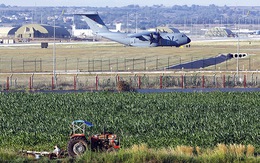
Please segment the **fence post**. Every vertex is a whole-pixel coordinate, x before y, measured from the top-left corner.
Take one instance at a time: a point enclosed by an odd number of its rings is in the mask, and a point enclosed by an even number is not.
[[[11,58],[11,62],[10,67],[12,73],[13,71],[13,58]]]
[[[157,55],[156,64],[156,70],[158,70],[158,60],[159,60]]]
[[[168,57],[168,69],[169,67],[170,61],[170,57]]]
[[[118,70],[118,58],[117,60],[117,72]]]
[[[31,81],[30,79],[31,85],[31,89],[33,89],[34,85],[34,74],[31,75]]]
[[[131,71],[134,71],[135,67],[134,68],[135,62],[135,58],[133,58],[133,63],[132,68],[133,70]]]
[[[223,88],[225,88],[225,75],[223,75]]]
[[[252,73],[251,78],[252,87],[253,86],[255,86],[254,79],[253,80],[254,74],[255,73]]]
[[[9,77],[7,77],[6,91],[7,90],[9,90]]]
[[[34,61],[35,65],[34,63],[35,68],[35,72],[36,72],[37,66],[37,61],[35,57],[35,63]]]
[[[120,80],[120,76],[118,74],[117,76],[117,82],[121,81]]]
[[[44,71],[42,69],[42,59],[40,57],[40,72]]]
[[[31,92],[32,86],[32,77],[30,75],[29,82],[29,89]]]
[[[77,72],[79,72],[79,58],[77,58]]]
[[[216,88],[217,83],[216,82],[216,74],[213,75],[213,81],[214,79],[213,83]]]
[[[96,75],[96,90],[98,90],[98,75]]]
[[[24,62],[25,63],[24,59],[23,58],[23,73],[25,70]]]
[[[90,60],[88,58],[88,72],[90,72]]]
[[[244,75],[244,87],[245,89],[247,84],[245,83],[247,83],[246,80],[246,75]]]
[[[259,84],[258,83],[258,76],[259,74],[257,69],[257,73],[255,81],[255,85]]]
[[[76,90],[76,83],[77,85],[76,80],[76,76],[74,76],[74,90]]]
[[[147,61],[145,56],[144,65],[144,70],[146,70],[146,65]]]
[[[67,58],[65,58],[65,72],[67,72]]]
[[[111,70],[112,73],[112,66],[111,68],[110,57],[109,59],[109,63],[108,66],[109,64],[108,71]]]
[[[205,88],[205,79],[203,74],[202,79],[202,88]]]
[[[141,89],[141,76],[138,76],[138,88]]]
[[[52,90],[54,90],[54,76],[52,76]]]
[[[162,76],[160,76],[160,89],[162,89]]]
[[[124,68],[126,72],[126,57],[124,60]]]
[[[103,63],[102,65],[103,61],[101,57],[100,63],[101,65],[101,72],[103,72],[103,66],[102,68]]]
[[[182,74],[181,79],[181,87],[183,90],[184,86],[184,76]]]

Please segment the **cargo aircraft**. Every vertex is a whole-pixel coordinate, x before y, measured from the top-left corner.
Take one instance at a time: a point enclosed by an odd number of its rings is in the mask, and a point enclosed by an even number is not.
[[[172,46],[179,47],[183,45],[187,44],[191,42],[190,38],[188,37],[183,33],[174,33],[158,32],[154,32],[148,31],[137,33],[131,33],[133,34],[118,32],[111,32],[100,17],[98,13],[99,12],[88,12],[90,13],[78,14],[74,14],[83,16],[84,19],[90,28],[93,32],[94,35],[102,36],[103,37],[116,42],[123,44],[127,46],[144,47],[149,47],[168,46]]]

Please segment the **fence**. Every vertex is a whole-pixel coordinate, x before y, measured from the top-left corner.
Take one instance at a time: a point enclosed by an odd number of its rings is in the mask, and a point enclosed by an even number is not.
[[[240,71],[248,70],[249,71],[254,71],[260,69],[259,64],[256,63],[256,60],[249,57],[243,58],[226,60],[221,63],[213,65],[207,67],[207,63],[202,62],[207,59],[202,58],[198,58],[192,57],[188,58],[176,57],[163,57],[153,56],[155,57],[143,58],[128,58],[106,59],[80,59],[56,58],[55,71],[68,72],[72,71],[81,72],[97,72],[120,71],[141,71],[160,70],[164,70],[174,66],[177,67],[176,70],[185,69],[182,65],[186,63],[191,62],[190,69],[195,69],[197,70],[203,68],[203,70],[209,70],[234,71],[238,69]],[[54,68],[53,63],[53,59],[46,59],[44,60],[40,58],[30,59],[3,58],[2,58],[0,58],[0,72],[3,73],[28,72],[52,72]],[[201,67],[194,67],[198,65],[191,63],[197,60],[201,60]],[[217,58],[212,58],[212,63],[219,63]]]
[[[133,89],[152,89],[189,88],[255,88],[259,88],[259,73],[251,72],[247,72],[238,76],[234,73],[235,74],[222,74],[220,73],[211,75],[209,74],[193,74],[195,73],[160,75],[145,75],[147,74],[140,75],[136,74],[136,75],[89,75],[80,74],[69,75],[61,74],[54,77],[50,74],[51,75],[27,74],[28,75],[15,74],[5,77],[1,77],[0,82],[1,82],[0,86],[2,90],[116,90],[118,81],[127,81]]]

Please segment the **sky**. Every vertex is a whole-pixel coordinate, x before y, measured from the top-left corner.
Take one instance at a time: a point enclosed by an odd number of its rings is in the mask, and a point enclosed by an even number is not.
[[[209,6],[207,5],[213,4],[219,6],[225,6],[223,5],[232,6],[260,6],[260,0],[194,0],[196,1],[188,0],[0,0],[0,4],[2,4],[14,6],[76,6],[83,7],[81,6],[102,7],[120,7],[135,4],[133,5],[145,6],[162,5],[167,6],[182,5],[186,5],[190,6],[193,5],[191,4]]]

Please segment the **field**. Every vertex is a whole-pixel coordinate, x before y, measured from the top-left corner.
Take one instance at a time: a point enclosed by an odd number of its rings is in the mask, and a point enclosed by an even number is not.
[[[166,67],[179,64],[206,58],[215,57],[220,54],[224,53],[237,52],[237,39],[222,40],[193,41],[190,48],[184,47],[179,48],[173,47],[142,48],[130,47],[123,47],[122,45],[110,42],[96,43],[89,42],[85,43],[56,43],[55,53],[56,63],[55,68],[59,86],[56,88],[67,89],[69,88],[62,85],[69,85],[72,90],[74,77],[77,76],[79,89],[94,89],[95,81],[95,75],[99,75],[108,78],[123,74],[127,76],[136,76],[150,75],[156,71],[158,77],[165,74],[171,76],[179,76],[184,75],[197,77],[204,75],[210,78],[215,75],[221,78],[225,74],[227,79],[240,77],[241,82],[245,74],[247,79],[247,83],[253,83],[253,79],[258,83],[260,55],[260,41],[257,39],[240,40],[239,47],[240,52],[249,54],[249,56],[238,60],[232,59],[219,64],[207,67],[203,69],[192,69],[192,71],[184,69],[180,70],[167,70]],[[6,88],[7,82],[7,77],[9,77],[10,89],[28,88],[29,77],[33,78],[34,89],[51,89],[53,70],[53,58],[54,54],[53,45],[50,41],[48,49],[40,48],[40,44],[36,45],[10,46],[0,46],[0,82],[2,90]],[[239,73],[237,76],[237,62],[239,66]]]
[[[38,93],[0,93],[0,100],[1,103],[0,112],[1,131],[0,136],[0,146],[2,151],[6,149],[17,151],[24,149],[31,150],[50,150],[55,144],[59,144],[64,150],[69,137],[70,130],[69,126],[72,121],[78,119],[83,119],[93,122],[95,126],[89,132],[93,134],[102,132],[104,127],[108,130],[117,133],[120,138],[123,151],[134,147],[132,146],[146,144],[146,149],[150,148],[154,150],[180,148],[184,146],[191,148],[192,150],[196,148],[207,149],[212,149],[218,146],[225,145],[239,145],[244,147],[241,157],[245,157],[246,150],[246,146],[253,146],[254,150],[253,155],[257,156],[260,152],[259,139],[260,128],[259,115],[259,93],[223,93],[219,92],[207,93],[171,93],[149,94],[127,93],[114,93],[105,92],[101,93],[50,94]]]
[[[200,59],[214,57],[220,54],[235,53],[237,52],[237,43],[235,39],[234,40],[218,41],[193,41],[190,48],[182,47],[183,48],[169,47],[145,48],[127,47],[114,43],[88,43],[66,44],[56,44],[55,53],[53,49],[53,44],[49,42],[49,48],[45,49],[40,48],[40,45],[3,47],[0,47],[1,52],[0,59],[0,72],[32,72],[36,71],[49,72],[53,72],[53,57],[55,54],[56,61],[56,70],[59,71],[114,71],[121,70],[119,71],[138,70],[154,70],[158,69],[162,70],[164,67],[192,61]],[[256,70],[260,68],[258,64],[260,61],[259,54],[260,56],[260,41],[256,40],[241,40],[239,44],[239,51],[242,53],[248,53],[250,56],[239,60],[239,70]],[[237,62],[235,58],[231,60],[220,64],[216,66],[211,66],[204,69],[206,70],[236,70],[236,66]]]
[[[73,93],[69,94],[41,93],[0,93],[0,162],[14,161],[19,162],[31,162],[17,153],[21,149],[42,151],[46,150],[50,152],[55,144],[59,144],[61,148],[65,149],[70,133],[70,125],[73,120],[80,119],[91,121],[95,125],[89,132],[93,134],[102,132],[104,127],[108,130],[116,133],[120,137],[122,150],[115,154],[99,154],[88,153],[77,161],[82,162],[105,162],[155,162],[259,162],[260,144],[259,99],[260,93],[256,92],[250,93],[223,93],[219,92],[207,93],[162,93],[154,94],[120,93],[98,92],[100,93]],[[92,67],[98,68],[94,71],[110,71],[116,74],[119,69],[123,71],[131,69],[132,65],[123,64],[127,60],[140,59],[148,62],[135,65],[134,70],[156,70],[158,65],[161,69],[169,64],[174,64],[203,58],[214,57],[221,53],[237,52],[237,43],[235,39],[230,41],[193,41],[190,48],[161,47],[155,48],[146,48],[124,47],[116,43],[94,44],[56,44],[55,54],[56,58],[56,72],[72,73],[71,80],[78,71],[86,72],[93,71]],[[7,77],[13,77],[15,81],[22,82],[17,73],[29,72],[24,80],[28,88],[28,79],[36,71],[46,73],[40,76],[42,81],[46,82],[46,77],[50,80],[53,69],[53,48],[51,42],[48,49],[43,49],[38,46],[20,46],[0,47],[0,61],[1,83],[5,83]],[[239,59],[239,70],[246,72],[250,70],[253,76],[259,70],[260,54],[260,40],[240,40],[240,51],[251,55],[243,59]],[[220,70],[233,75],[232,71],[236,71],[237,60],[233,59],[215,66],[211,66],[203,70]],[[123,61],[118,70],[113,62],[118,60]],[[109,64],[99,64],[105,60],[109,60]],[[89,66],[91,60],[99,63]]]

